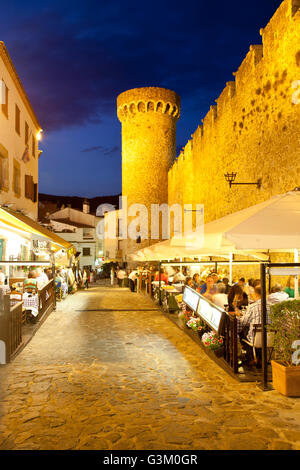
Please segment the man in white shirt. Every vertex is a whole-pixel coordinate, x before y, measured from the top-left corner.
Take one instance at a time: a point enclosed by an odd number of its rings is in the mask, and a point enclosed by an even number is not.
[[[128,276],[130,287],[131,291],[134,292],[135,290],[135,282],[137,278],[138,272],[137,270],[133,270],[133,272],[132,270]]]
[[[121,288],[123,286],[123,282],[126,276],[126,272],[122,269],[119,269],[117,273],[118,284]]]
[[[185,278],[186,279],[183,273],[181,272],[179,268],[177,268],[177,270],[176,274],[175,274],[173,279],[173,283],[184,282],[185,282]]]
[[[35,273],[35,274],[37,281],[38,289],[41,290],[49,281],[48,277],[47,276],[41,269],[37,269]]]
[[[271,305],[285,301],[289,299],[289,294],[283,291],[281,284],[275,284],[271,289],[270,293],[267,299],[267,302]]]
[[[227,306],[228,304],[228,297],[226,293],[225,294],[226,289],[226,285],[223,283],[217,283],[216,286],[217,292],[212,298],[213,303],[222,308],[223,310],[226,304]]]

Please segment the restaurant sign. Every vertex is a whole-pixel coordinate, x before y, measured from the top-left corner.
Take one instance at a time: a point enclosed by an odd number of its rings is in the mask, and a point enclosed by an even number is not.
[[[200,300],[198,306],[197,313],[205,322],[208,325],[216,332],[220,334],[222,333],[222,328],[224,323],[225,315],[225,311],[219,308],[206,299],[200,295]]]
[[[51,241],[49,240],[34,237],[34,238],[31,239],[31,248],[35,255],[36,254],[47,253],[51,252]]]
[[[213,330],[219,334],[222,334],[223,327],[226,313],[224,310],[218,307],[211,302],[193,289],[189,287],[185,287],[182,301],[187,305]]]
[[[198,303],[200,298],[200,296],[197,292],[192,289],[188,287],[185,287],[184,293],[183,295],[183,299],[182,299],[185,304],[189,306],[192,310],[196,312],[197,310]]]
[[[269,273],[270,275],[287,276],[299,276],[300,274],[300,268],[286,267],[288,268],[282,267],[282,268],[275,267],[273,268],[269,268]]]

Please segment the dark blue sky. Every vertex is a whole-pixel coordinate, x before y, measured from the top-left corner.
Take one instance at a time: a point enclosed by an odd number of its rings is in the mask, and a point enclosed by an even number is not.
[[[121,126],[116,115],[116,96],[127,89],[144,86],[158,86],[173,89],[182,97],[182,114],[177,126],[177,145],[180,149],[188,140],[209,109],[239,66],[251,44],[261,43],[259,29],[265,26],[280,4],[282,0],[213,0],[183,0],[179,2],[167,0],[153,0],[145,2],[135,0],[103,1],[28,0],[24,1],[1,0],[0,27],[0,39],[5,42],[44,130],[39,170],[39,192],[63,195],[96,196],[121,193]]]

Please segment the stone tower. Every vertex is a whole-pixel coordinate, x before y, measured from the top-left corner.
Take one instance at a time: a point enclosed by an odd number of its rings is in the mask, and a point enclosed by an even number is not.
[[[176,156],[176,123],[180,116],[180,97],[173,91],[167,89],[155,87],[131,89],[120,94],[117,99],[117,111],[118,117],[122,124],[122,195],[127,196],[128,206],[135,203],[146,205],[149,215],[149,231],[150,225],[151,204],[157,204],[168,203],[168,171]],[[122,248],[129,253],[152,244],[150,239],[139,244],[130,241]]]

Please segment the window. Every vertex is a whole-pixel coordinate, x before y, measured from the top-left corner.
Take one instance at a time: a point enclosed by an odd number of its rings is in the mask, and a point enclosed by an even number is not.
[[[9,91],[8,88],[4,82],[3,81],[4,91],[4,103],[1,104],[3,114],[8,118],[8,95]]]
[[[88,247],[84,247],[83,250],[83,254],[82,252],[83,256],[90,256],[90,248]]]
[[[83,239],[93,239],[94,237],[94,229],[92,228],[83,228]]]
[[[15,106],[15,128],[16,132],[20,135],[20,110],[16,104]]]
[[[8,191],[8,153],[6,149],[0,143],[0,191]]]
[[[29,127],[26,121],[25,123],[25,143],[26,147],[28,145],[29,135]]]
[[[15,160],[14,159],[13,178],[13,190],[16,196],[19,197],[20,197],[21,193],[21,178],[20,163]]]

